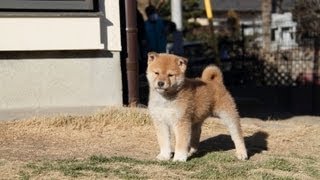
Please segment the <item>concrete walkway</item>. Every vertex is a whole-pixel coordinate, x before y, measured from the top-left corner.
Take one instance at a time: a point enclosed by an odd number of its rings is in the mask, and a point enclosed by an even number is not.
[[[34,117],[37,116],[47,116],[68,115],[89,115],[94,113],[98,111],[99,110],[105,108],[102,106],[91,106],[89,107],[65,107],[53,108],[55,107],[49,108],[28,108],[20,109],[4,110],[0,110],[0,120],[16,120]]]

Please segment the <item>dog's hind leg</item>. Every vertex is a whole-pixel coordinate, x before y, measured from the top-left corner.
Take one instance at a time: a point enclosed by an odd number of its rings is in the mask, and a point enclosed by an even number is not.
[[[232,139],[235,145],[237,157],[240,160],[244,160],[248,159],[247,151],[245,145],[240,124],[240,120],[238,114],[239,113],[233,112],[219,111],[221,112],[217,112],[217,114],[224,123],[227,126],[230,133]]]
[[[202,122],[199,122],[192,125],[191,141],[190,144],[190,148],[188,156],[190,156],[196,152],[197,152],[199,144],[201,134],[201,130]]]

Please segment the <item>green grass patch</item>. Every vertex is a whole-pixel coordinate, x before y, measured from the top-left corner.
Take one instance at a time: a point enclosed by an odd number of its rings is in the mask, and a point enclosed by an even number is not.
[[[29,180],[30,178],[30,174],[28,172],[24,171],[19,171],[18,176],[19,176],[19,180]]]
[[[0,161],[0,166],[4,166],[6,164],[5,161],[1,160]]]
[[[255,174],[256,178],[256,179],[269,180],[293,180],[296,178],[290,177],[285,177],[281,176],[266,172],[260,172]]]
[[[308,159],[310,160],[305,161],[302,166],[304,167],[303,169],[306,173],[312,177],[317,178],[315,179],[320,179],[320,162],[317,162],[317,161],[313,159]]]
[[[281,158],[274,158],[267,160],[265,164],[264,163],[264,167],[269,169],[276,170],[286,171],[290,172],[295,170],[297,169],[294,164],[285,159]]]
[[[134,169],[130,164],[135,164],[143,162],[135,159],[123,157],[113,157],[109,158],[102,156],[91,156],[90,158],[83,160],[79,160],[73,159],[44,162],[32,163],[27,164],[24,168],[31,170],[32,176],[35,176],[47,173],[51,171],[58,172],[67,177],[78,177],[83,176],[83,177],[95,175],[100,176],[106,177],[113,176],[123,179],[144,179],[144,175],[139,175],[140,172]]]
[[[319,177],[319,171],[316,167],[317,161],[306,159],[301,160],[302,163],[296,163],[289,161],[296,158],[289,158],[273,156],[266,156],[261,160],[256,161],[252,160],[246,161],[240,161],[236,159],[233,153],[229,152],[212,152],[201,157],[193,158],[186,162],[159,161],[151,160],[143,160],[126,157],[108,157],[101,155],[95,155],[83,160],[73,159],[50,161],[33,162],[26,165],[19,175],[22,179],[37,178],[42,177],[51,172],[57,173],[64,177],[70,177],[75,178],[79,177],[92,179],[96,178],[141,179],[249,179],[295,179],[292,177],[287,177],[287,171],[291,174],[299,173],[305,176],[316,178]],[[284,172],[284,174],[277,174],[277,172]]]

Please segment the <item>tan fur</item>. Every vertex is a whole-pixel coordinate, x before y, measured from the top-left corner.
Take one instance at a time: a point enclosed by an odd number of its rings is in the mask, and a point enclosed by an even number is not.
[[[244,160],[248,158],[240,126],[239,117],[234,100],[226,89],[223,83],[221,71],[215,66],[208,66],[203,72],[201,79],[191,79],[185,78],[185,73],[187,66],[187,59],[173,55],[167,54],[158,54],[153,52],[148,54],[148,59],[147,78],[149,82],[150,92],[148,108],[154,123],[160,148],[160,154],[156,157],[160,160],[169,160],[171,157],[170,134],[170,130],[172,130],[176,138],[174,161],[186,161],[188,156],[197,151],[200,137],[202,124],[207,117],[214,115],[220,117],[229,129],[232,138],[235,144],[238,159]]]

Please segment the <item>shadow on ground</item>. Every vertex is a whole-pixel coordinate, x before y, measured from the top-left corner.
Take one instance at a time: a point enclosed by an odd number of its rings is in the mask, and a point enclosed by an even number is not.
[[[190,158],[197,158],[205,156],[208,153],[216,151],[226,151],[234,149],[235,147],[230,135],[227,135],[224,134],[209,138],[201,142],[200,143],[199,147],[199,151]],[[262,131],[258,131],[252,135],[244,138],[248,153],[249,157],[249,158],[264,151],[268,150],[268,142],[267,144],[268,133]]]

